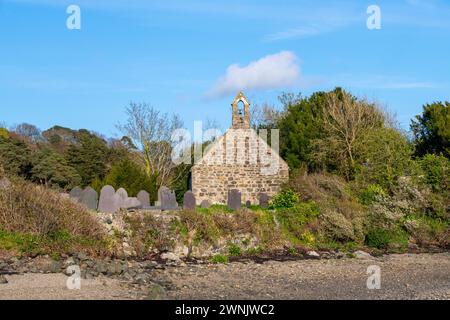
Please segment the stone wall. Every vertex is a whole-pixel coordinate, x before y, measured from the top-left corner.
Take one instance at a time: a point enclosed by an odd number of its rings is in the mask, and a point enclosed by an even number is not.
[[[282,185],[288,181],[289,173],[287,164],[257,134],[253,129],[230,129],[220,140],[211,147],[201,161],[192,167],[192,189],[198,203],[208,199],[211,203],[222,204],[227,204],[228,190],[237,189],[242,192],[242,202],[244,203],[249,200],[252,204],[258,204],[258,194],[267,193],[270,197],[280,191]]]

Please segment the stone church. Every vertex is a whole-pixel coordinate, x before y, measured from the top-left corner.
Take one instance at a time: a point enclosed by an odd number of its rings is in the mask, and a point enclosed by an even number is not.
[[[239,92],[232,104],[232,127],[221,137],[205,150],[203,158],[192,167],[191,176],[191,186],[198,203],[207,200],[214,204],[226,204],[228,199],[228,192],[233,189],[239,190],[242,194],[242,203],[249,201],[253,204],[259,204],[259,195],[263,193],[272,196],[279,192],[283,183],[287,183],[289,176],[289,169],[287,164],[267,143],[267,134],[259,134],[251,128],[250,115],[250,105],[243,93]]]

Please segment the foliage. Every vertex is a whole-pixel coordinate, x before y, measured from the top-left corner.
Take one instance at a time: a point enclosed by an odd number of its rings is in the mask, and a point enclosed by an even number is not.
[[[450,187],[450,160],[446,157],[433,154],[427,154],[420,159],[418,161],[423,172],[425,181],[428,185],[432,187],[433,191],[439,192],[444,191],[448,191]]]
[[[145,173],[150,177],[156,177],[158,189],[162,185],[171,186],[180,176],[175,174],[174,169],[176,166],[172,160],[172,152],[173,146],[172,135],[175,130],[182,127],[181,121],[177,115],[170,116],[162,113],[146,103],[131,103],[126,109],[127,119],[125,123],[118,126],[118,129],[122,131],[131,141],[134,146],[138,146],[142,152],[145,165]]]
[[[5,140],[9,138],[9,131],[7,129],[0,127],[0,139],[5,139]]]
[[[129,196],[134,197],[142,190],[146,191],[150,194],[150,198],[154,201],[157,197],[156,181],[147,176],[142,168],[130,159],[123,159],[123,160],[115,164],[111,169],[107,176],[105,177],[103,185],[112,185],[116,190],[119,188],[123,188],[127,191]]]
[[[272,209],[287,208],[291,208],[295,206],[299,202],[299,198],[297,194],[292,190],[290,189],[285,189],[287,190],[283,190],[272,198],[269,208]]]
[[[25,143],[19,140],[14,139],[10,138],[5,139],[0,137],[0,165],[4,168],[7,173],[14,175],[19,175],[24,177],[28,177],[30,173],[32,167],[31,160],[31,151]]]
[[[378,184],[386,190],[390,190],[391,186],[395,185],[399,177],[409,175],[413,170],[413,163],[411,159],[412,149],[405,136],[396,130],[391,128],[378,128],[366,131],[358,141],[355,147],[356,175],[356,180],[364,185],[371,184]]]
[[[436,102],[431,104],[427,104],[423,106],[423,111],[421,115],[416,116],[416,119],[411,122],[411,129],[414,135],[415,139],[416,154],[422,156],[428,153],[438,154],[442,154],[448,158],[450,158],[450,102]]]
[[[227,264],[229,262],[229,258],[227,256],[223,255],[215,255],[210,258],[210,262],[216,264]]]
[[[312,240],[308,235],[305,228],[307,224],[316,220],[320,213],[316,203],[312,201],[304,203],[300,203],[290,208],[286,208],[277,210],[275,215],[278,222],[279,222],[286,234],[292,238],[308,242]]]
[[[76,136],[78,143],[69,145],[67,152],[66,157],[70,165],[71,165],[75,168],[82,179],[82,185],[90,185],[95,178],[102,178],[106,175],[107,169],[106,165],[108,161],[109,150],[105,141],[96,135],[86,130],[79,130]]]
[[[171,231],[164,227],[163,223],[159,220],[157,220],[150,214],[134,214],[125,216],[124,220],[128,227],[127,230],[131,231],[130,237],[131,243],[137,254],[139,256],[145,255],[151,249],[155,248],[162,251],[173,247]]]
[[[334,171],[349,180],[353,179],[357,165],[358,153],[357,147],[368,132],[375,129],[383,127],[386,121],[386,116],[377,105],[366,100],[357,98],[342,90],[337,90],[327,95],[324,107],[322,129],[324,133],[324,137],[314,141],[314,156],[320,167],[321,168],[330,171]]]
[[[33,167],[31,171],[31,179],[32,181],[50,186],[66,189],[70,189],[81,184],[81,178],[73,167],[69,166],[66,160],[62,156],[48,148],[45,148],[34,153],[33,160]]]
[[[278,123],[278,127],[280,131],[280,153],[292,169],[306,165],[312,168],[317,164],[311,153],[312,149],[312,141],[322,137],[322,116],[324,103],[327,93],[323,92],[319,92],[307,97],[295,96],[286,94],[282,95],[280,99],[284,106],[285,111]]]
[[[241,249],[240,247],[234,244],[230,244],[232,245],[229,245],[228,251],[230,256],[240,256],[242,254]]]
[[[403,249],[407,246],[408,242],[408,235],[404,229],[397,227],[392,230],[386,229],[379,229],[381,228],[369,230],[366,236],[365,243],[370,247],[381,249],[386,249],[390,248],[395,249]]]
[[[365,205],[369,205],[373,203],[378,201],[386,196],[386,193],[382,187],[376,184],[372,184],[362,191],[359,197],[360,204],[361,203]]]

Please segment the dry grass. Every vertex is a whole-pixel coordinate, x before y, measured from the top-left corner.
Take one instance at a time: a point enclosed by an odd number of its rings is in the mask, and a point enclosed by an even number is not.
[[[102,228],[96,219],[86,210],[73,202],[68,198],[63,197],[56,191],[29,183],[22,180],[17,179],[8,187],[0,190],[0,229],[5,232],[28,234],[39,236],[47,236],[53,233],[64,232],[74,237],[85,237],[99,239],[104,235]]]

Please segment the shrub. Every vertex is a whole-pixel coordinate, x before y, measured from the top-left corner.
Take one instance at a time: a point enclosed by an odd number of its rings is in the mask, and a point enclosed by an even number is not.
[[[423,158],[419,160],[420,166],[424,174],[424,179],[427,184],[430,185],[433,191],[446,191],[450,186],[450,178],[449,180],[450,172],[450,160],[445,157],[432,154],[426,154]]]
[[[227,256],[223,255],[215,255],[210,258],[210,262],[216,264],[227,264],[229,262],[229,258]]]
[[[124,159],[114,165],[111,169],[109,173],[104,180],[104,185],[108,184],[112,186],[116,189],[121,188],[125,188],[128,192],[129,196],[135,197],[142,190],[149,192],[151,200],[155,200],[157,194],[156,179],[152,179],[148,177],[142,169],[136,163],[129,159]],[[95,183],[98,185],[98,182]]]
[[[377,184],[388,190],[396,183],[399,177],[409,174],[413,169],[413,162],[411,159],[412,149],[405,135],[395,129],[387,128],[378,128],[380,129],[369,130],[359,141],[356,147],[358,158],[358,164],[356,174],[356,180],[363,184]]]
[[[306,224],[313,221],[318,217],[319,213],[318,207],[315,202],[311,201],[311,202],[297,204],[294,208],[281,209],[276,212],[276,217],[279,222],[288,236],[292,236],[296,239],[301,239],[304,232]]]
[[[408,242],[408,235],[402,228],[397,227],[390,229],[383,229],[379,228],[373,229],[368,232],[366,236],[365,243],[370,247],[378,249],[395,249],[393,248],[403,249],[407,246]]]
[[[359,197],[360,204],[361,203],[365,205],[369,205],[380,200],[386,196],[386,194],[384,190],[381,186],[374,184],[372,184],[362,191]]]
[[[281,191],[281,192],[272,198],[270,205],[270,209],[289,208],[291,208],[298,204],[300,200],[298,196],[294,191],[290,189],[288,189]]]
[[[52,233],[64,231],[74,236],[84,236],[98,238],[103,235],[102,228],[96,219],[87,210],[76,204],[71,200],[62,196],[57,192],[42,186],[37,186],[21,180],[15,180],[9,188],[0,191],[0,226],[5,231],[11,232],[28,233],[37,235],[46,236]]]
[[[171,232],[164,224],[161,220],[157,220],[150,214],[134,214],[125,216],[124,220],[128,226],[127,230],[131,231],[130,238],[133,248],[135,249],[138,256],[144,256],[148,253],[150,249],[157,249],[161,251],[167,250],[173,247]]]
[[[240,256],[241,254],[241,248],[238,246],[234,244],[231,244],[228,249],[230,257],[231,256]]]
[[[71,200],[62,196],[57,192],[42,186],[37,186],[21,180],[15,179],[9,187],[0,190],[0,249],[9,250],[14,250],[29,254],[67,253],[74,250],[81,250],[101,254],[109,253],[105,231],[96,219],[87,210],[76,204]]]

